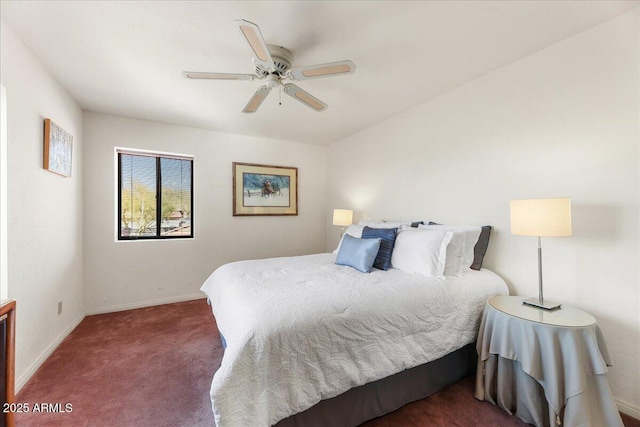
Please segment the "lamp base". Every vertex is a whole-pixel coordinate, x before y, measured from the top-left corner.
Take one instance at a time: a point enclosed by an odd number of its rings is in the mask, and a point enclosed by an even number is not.
[[[539,298],[534,297],[523,300],[523,304],[531,306],[549,311],[560,309],[562,304],[546,300],[542,300],[542,302]]]

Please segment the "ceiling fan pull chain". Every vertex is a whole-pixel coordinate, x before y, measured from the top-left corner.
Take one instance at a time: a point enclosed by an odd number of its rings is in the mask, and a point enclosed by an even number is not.
[[[282,85],[280,85],[279,88],[279,103],[280,107],[282,105],[281,101],[282,97],[281,98],[282,92]]]

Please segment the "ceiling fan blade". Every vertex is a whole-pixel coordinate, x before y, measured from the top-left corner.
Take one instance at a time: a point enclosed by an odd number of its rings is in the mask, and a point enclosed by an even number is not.
[[[354,63],[349,60],[320,64],[302,67],[294,68],[291,71],[291,75],[294,80],[302,80],[325,77],[354,73],[356,67]]]
[[[316,111],[320,112],[325,110],[329,107],[324,103],[315,97],[294,84],[290,83],[284,84],[284,90],[286,94],[301,102]]]
[[[266,85],[259,87],[242,111],[244,113],[252,113],[256,112],[264,100],[269,94],[272,89]]]
[[[204,72],[184,72],[184,77],[191,79],[207,79],[230,80],[253,80],[260,77],[255,75],[249,74],[224,73]]]
[[[258,26],[251,22],[241,19],[236,21],[244,37],[252,51],[255,59],[258,64],[271,71],[275,71],[275,66],[266,44]]]

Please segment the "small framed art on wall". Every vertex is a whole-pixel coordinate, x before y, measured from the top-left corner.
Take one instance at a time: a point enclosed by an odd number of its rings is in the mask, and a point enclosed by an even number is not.
[[[44,162],[43,167],[48,170],[57,174],[67,177],[71,177],[73,136],[57,125],[50,119],[46,117],[44,125]]]

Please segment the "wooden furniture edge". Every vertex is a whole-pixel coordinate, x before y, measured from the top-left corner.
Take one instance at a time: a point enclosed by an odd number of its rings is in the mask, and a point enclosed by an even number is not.
[[[15,403],[15,320],[16,300],[10,300],[3,303],[0,307],[0,317],[7,315],[6,355],[6,399],[8,404]],[[6,420],[6,427],[15,427],[14,413],[10,411],[7,411],[5,420]]]

